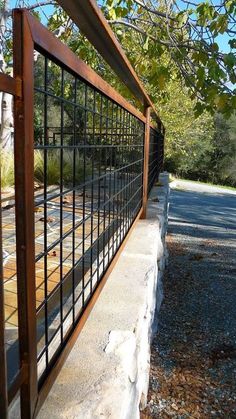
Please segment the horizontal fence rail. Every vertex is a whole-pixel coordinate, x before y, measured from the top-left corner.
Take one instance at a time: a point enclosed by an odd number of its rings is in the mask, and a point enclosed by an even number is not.
[[[3,367],[0,371],[0,418],[7,418],[9,404],[16,398],[13,408],[21,409],[21,418],[32,418],[36,416],[68,354],[84,324],[135,224],[140,217],[145,217],[148,195],[163,167],[164,128],[159,119],[157,129],[150,122],[150,106],[142,113],[136,109],[57,39],[28,12],[17,8],[14,12],[14,77],[0,75],[0,90],[14,96],[14,140],[15,196],[10,207],[6,205],[1,209],[2,223],[0,218],[0,361]],[[4,261],[1,243],[3,237],[12,245],[11,267]],[[10,345],[6,337],[7,327],[14,324],[15,333]],[[12,236],[6,236],[4,230],[10,221],[15,223]],[[8,292],[14,294],[14,310],[9,311]],[[5,274],[10,269],[11,277]]]

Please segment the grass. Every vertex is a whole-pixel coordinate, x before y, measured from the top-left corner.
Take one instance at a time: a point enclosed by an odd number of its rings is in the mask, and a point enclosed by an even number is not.
[[[47,154],[47,185],[56,185],[60,183],[61,169],[60,156],[60,152],[54,150]],[[73,184],[73,153],[71,153],[64,151],[63,156],[63,180],[64,184]],[[35,180],[41,183],[45,182],[44,181],[44,157],[42,152],[36,149],[34,156],[34,168]],[[84,181],[84,164],[83,159],[77,159],[76,163],[75,178],[75,182],[76,184],[80,183]],[[87,158],[85,166],[86,173],[86,177],[92,173],[92,167],[91,162]]]
[[[236,187],[231,186],[227,185],[222,185],[216,184],[209,182],[198,181],[189,179],[185,179],[176,177],[175,176],[171,174],[170,177],[170,182],[174,181],[174,180],[178,181],[179,180],[183,182],[191,182],[204,185],[216,187],[222,189],[226,189],[234,191],[236,191]]]
[[[0,156],[1,166],[1,187],[4,188],[10,187],[14,185],[14,157],[13,153],[1,150]]]
[[[9,152],[1,151],[0,155],[1,165],[1,187],[5,189],[14,185],[14,156],[13,152]],[[47,185],[58,185],[60,182],[60,177],[61,173],[60,168],[60,153],[55,150],[47,154]],[[73,180],[73,155],[67,152],[63,152],[63,182],[66,184],[72,184]],[[34,171],[35,181],[42,183],[44,182],[44,155],[40,150],[36,150],[34,154]],[[84,181],[84,163],[82,157],[80,160],[77,157],[75,175],[75,183],[78,184]],[[85,165],[86,173],[85,172],[86,177],[90,176],[92,172],[92,166],[90,161],[88,158]]]

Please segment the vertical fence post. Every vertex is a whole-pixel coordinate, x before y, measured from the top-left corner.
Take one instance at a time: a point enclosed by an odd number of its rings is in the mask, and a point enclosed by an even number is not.
[[[141,216],[142,220],[146,218],[147,207],[148,193],[148,179],[149,159],[149,153],[150,133],[150,119],[151,107],[147,107],[145,110],[146,121],[145,128],[144,149],[144,157],[143,178],[143,211]]]
[[[7,419],[8,415],[8,406],[7,383],[7,372],[6,361],[5,344],[5,340],[4,307],[4,294],[3,271],[3,263],[2,240],[2,219],[1,196],[1,175],[0,178],[0,417],[3,419]],[[1,166],[1,160],[0,162],[0,168]]]
[[[33,145],[34,141],[33,122],[33,84],[34,46],[29,27],[22,11],[18,10],[14,10],[14,25],[13,29],[14,51],[14,77],[22,81],[22,97],[15,97],[15,139],[14,143],[15,151],[15,189],[16,211],[16,241],[17,263],[18,302],[19,334],[20,362],[21,367],[26,368],[27,373],[27,377],[21,388],[21,417],[25,419],[29,419],[33,417],[38,394],[37,383],[37,352],[36,329],[35,261],[34,238],[34,150]]]

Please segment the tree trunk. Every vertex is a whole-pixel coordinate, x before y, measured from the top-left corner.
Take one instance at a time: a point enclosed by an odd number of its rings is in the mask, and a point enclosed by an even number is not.
[[[0,114],[1,118],[0,123],[1,123],[0,136],[0,141],[1,147],[8,150],[13,148],[13,97],[6,93],[1,93],[0,98],[0,110],[1,110]],[[7,64],[4,57],[5,37],[6,30],[7,24],[7,20],[9,16],[9,2],[10,1],[6,0],[2,2],[0,13],[0,72],[5,73],[7,69]]]
[[[0,137],[1,147],[8,150],[13,149],[13,130],[14,132],[13,123],[13,112],[12,107],[13,103],[12,96],[6,93],[2,93],[1,108],[1,126]]]

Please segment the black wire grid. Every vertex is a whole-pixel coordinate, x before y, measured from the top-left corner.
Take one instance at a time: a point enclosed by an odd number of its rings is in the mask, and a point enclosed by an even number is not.
[[[68,337],[80,318],[97,285],[101,279],[125,237],[130,227],[142,206],[143,181],[144,139],[145,126],[143,122],[81,79],[39,53],[35,66],[35,179],[38,190],[35,199],[36,292],[37,303],[38,371],[40,381],[46,375],[58,353],[66,343]],[[150,173],[153,180],[154,172],[153,168]],[[153,159],[157,157],[154,152]]]
[[[150,132],[149,153],[149,157],[148,178],[148,194],[149,194],[155,182],[158,178],[160,171],[162,170],[163,154],[164,137],[160,131],[157,131],[150,127]]]

